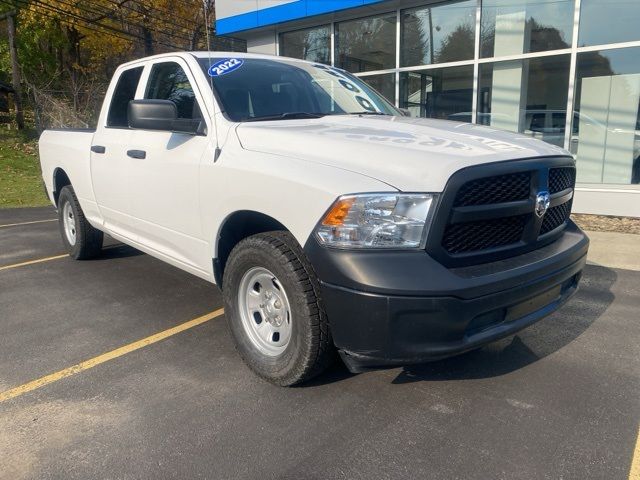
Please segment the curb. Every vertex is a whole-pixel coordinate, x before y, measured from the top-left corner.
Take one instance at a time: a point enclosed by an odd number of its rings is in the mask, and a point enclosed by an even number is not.
[[[610,232],[586,231],[591,241],[588,256],[588,262],[591,264],[601,265],[606,267],[640,271],[640,235],[632,234]]]

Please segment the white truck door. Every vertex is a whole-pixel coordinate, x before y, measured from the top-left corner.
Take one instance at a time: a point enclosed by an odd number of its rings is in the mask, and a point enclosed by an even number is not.
[[[209,253],[208,242],[204,241],[200,220],[199,189],[199,171],[201,158],[208,152],[213,159],[210,136],[214,134],[208,127],[208,135],[193,135],[166,131],[134,130],[129,140],[129,148],[138,151],[140,158],[129,158],[135,232],[141,244],[178,262],[206,272],[210,267],[211,258]],[[188,66],[181,58],[159,60],[147,66],[148,72],[144,98],[170,100],[176,104],[179,119],[203,119],[202,98],[199,92],[193,87],[196,83]]]
[[[128,107],[129,101],[134,99],[143,70],[142,66],[121,71],[110,97],[111,101],[106,116],[103,115],[94,136],[91,148],[91,175],[95,197],[106,229],[115,234],[134,240],[136,239],[131,228],[131,192],[129,176],[129,159],[126,154],[132,132],[129,128],[128,121]]]

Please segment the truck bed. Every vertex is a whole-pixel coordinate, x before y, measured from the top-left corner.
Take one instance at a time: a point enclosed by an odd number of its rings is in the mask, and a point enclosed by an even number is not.
[[[44,181],[50,198],[53,203],[54,182],[57,169],[62,169],[71,181],[79,198],[93,200],[93,193],[91,189],[90,164],[90,151],[95,129],[50,129],[43,132],[39,141],[39,151]]]

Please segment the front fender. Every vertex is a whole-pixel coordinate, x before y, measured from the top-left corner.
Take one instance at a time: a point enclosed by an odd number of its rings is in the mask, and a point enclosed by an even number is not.
[[[286,227],[303,246],[319,220],[339,195],[352,193],[397,191],[388,185],[369,177],[337,168],[270,154],[227,149],[217,162],[203,165],[200,178],[201,208],[204,235],[211,240],[210,250],[213,259],[217,256],[217,240],[224,220],[237,211],[246,210],[258,212],[273,218]]]

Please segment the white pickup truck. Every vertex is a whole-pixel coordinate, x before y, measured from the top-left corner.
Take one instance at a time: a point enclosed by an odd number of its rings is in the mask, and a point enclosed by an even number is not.
[[[553,312],[575,292],[586,260],[588,240],[570,219],[575,179],[575,161],[566,151],[534,139],[471,124],[407,117],[363,82],[345,71],[319,64],[278,57],[218,53],[168,53],[119,66],[107,93],[96,130],[47,130],[39,144],[44,181],[51,201],[58,209],[63,242],[74,259],[86,259],[99,255],[104,233],[219,286],[223,292],[227,322],[240,355],[257,374],[279,385],[293,385],[319,374],[338,352],[351,371],[424,362],[464,352],[514,333]]]

